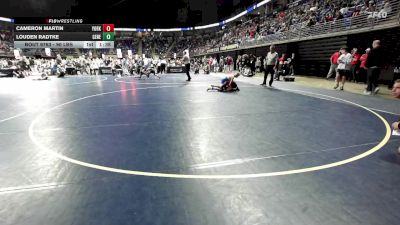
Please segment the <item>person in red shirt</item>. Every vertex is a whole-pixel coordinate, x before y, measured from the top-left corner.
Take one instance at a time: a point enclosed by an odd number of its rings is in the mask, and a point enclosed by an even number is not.
[[[356,74],[358,70],[360,61],[361,55],[362,54],[358,53],[358,49],[357,48],[353,48],[352,53],[352,60],[351,64],[352,64],[351,68],[352,78],[351,76],[350,81],[357,82],[356,79]]]
[[[228,72],[231,72],[232,71],[233,59],[231,56],[228,56],[227,59],[227,66]]]
[[[333,53],[331,57],[330,56],[330,60],[331,64],[330,69],[327,75],[326,79],[329,79],[334,73],[336,77],[336,69],[337,71],[338,62],[337,62],[340,55],[340,52],[338,51],[334,53]]]
[[[279,80],[278,81],[280,80],[280,76],[282,71],[283,65],[284,65],[287,58],[287,54],[284,53],[278,60],[279,62],[278,70],[276,74],[275,80]]]
[[[286,60],[286,58],[287,58],[285,53],[283,54],[282,55],[279,59],[279,64],[283,64]]]
[[[330,13],[326,15],[325,18],[325,22],[328,22],[333,21],[333,17],[331,13]]]
[[[279,13],[279,17],[283,19],[285,17],[285,13],[286,12],[282,11]]]
[[[369,51],[370,53],[370,48],[368,48],[365,50],[365,54],[361,55],[360,60],[360,67],[359,72],[356,77],[356,80],[360,82],[366,83],[367,73],[366,62],[368,57]]]

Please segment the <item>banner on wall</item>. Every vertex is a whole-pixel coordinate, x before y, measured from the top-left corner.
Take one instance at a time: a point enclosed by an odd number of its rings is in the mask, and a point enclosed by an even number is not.
[[[208,48],[207,53],[212,53],[217,52],[221,49],[219,48],[212,48],[214,49],[209,49]]]
[[[221,52],[222,51],[236,49],[240,46],[237,44],[231,44],[233,45],[223,46],[225,47],[220,47]]]

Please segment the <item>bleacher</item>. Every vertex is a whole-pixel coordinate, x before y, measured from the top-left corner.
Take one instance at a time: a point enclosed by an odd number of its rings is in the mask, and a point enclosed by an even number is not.
[[[248,21],[227,28],[221,33],[235,34],[240,36],[237,38],[241,48],[258,47],[264,45],[276,44],[321,38],[332,37],[356,33],[365,32],[386,28],[391,28],[399,26],[400,16],[400,1],[395,1],[387,2],[380,0],[376,2],[374,9],[366,9],[363,1],[354,1],[351,7],[344,7],[340,10],[344,9],[348,10],[345,14],[331,20],[321,19],[320,17],[316,18],[309,6],[317,7],[316,5],[327,1],[304,1],[299,6],[302,10],[304,19],[294,23],[290,21],[289,25],[284,25],[288,22],[286,17],[293,18],[293,9],[283,11],[284,15],[281,20],[278,15],[269,16],[269,15]],[[213,39],[208,39],[204,49],[204,44],[194,46],[194,53],[199,56],[207,54],[207,50],[220,47],[223,45],[229,45],[231,42],[224,43],[224,35],[218,32]],[[257,24],[261,24],[260,31],[253,35],[250,34],[254,28],[254,20]],[[330,1],[340,5],[340,1]],[[231,32],[239,29],[240,32]],[[334,11],[339,12],[338,7]],[[310,20],[303,20],[308,17]],[[315,20],[310,24],[311,19]],[[275,29],[270,28],[275,26]]]

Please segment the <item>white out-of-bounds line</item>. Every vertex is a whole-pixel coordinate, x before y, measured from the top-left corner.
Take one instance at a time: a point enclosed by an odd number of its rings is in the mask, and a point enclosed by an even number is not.
[[[53,183],[47,183],[43,184],[39,184],[20,186],[10,187],[4,188],[0,188],[0,195],[4,194],[8,194],[24,192],[35,191],[52,189],[59,188],[66,186],[65,184]]]
[[[303,95],[311,97],[313,97],[329,101],[345,104],[351,105],[352,104],[348,104],[348,103],[336,100],[323,97],[317,97],[304,93],[305,94],[301,94]],[[396,115],[396,116],[400,115],[399,113],[396,113],[383,110],[379,109],[371,108],[368,107],[370,109],[374,111],[382,112],[388,114]],[[289,89],[282,89],[285,90],[291,90]],[[298,91],[296,90],[294,91],[292,92],[294,92]],[[367,106],[363,105],[363,106],[367,107]],[[300,94],[299,92],[298,94]]]
[[[112,124],[96,125],[90,126],[74,127],[70,127],[62,128],[58,127],[52,128],[38,129],[34,131],[37,133],[44,132],[56,132],[68,130],[81,129],[106,128],[128,126],[134,126],[139,124],[141,123],[115,123],[117,124]],[[235,118],[235,116],[210,116],[208,117],[196,117],[185,119],[184,120],[192,121],[201,120],[209,120],[218,119],[231,118]],[[12,133],[0,133],[0,135],[5,134],[14,134]],[[150,122],[141,122],[144,123],[152,123]]]
[[[373,108],[369,108],[372,110],[385,113],[388,114],[399,116],[400,114],[398,113],[391,112],[383,110]]]
[[[189,119],[191,120],[206,120],[215,119],[230,118],[235,118],[235,116],[211,116],[209,117],[197,117]]]
[[[274,88],[274,89],[286,91],[299,94],[310,97],[316,98],[333,102],[345,104],[352,105],[348,100],[342,99],[326,95],[312,92],[293,89],[283,88]],[[368,106],[363,105],[361,106],[367,107],[372,110],[375,111],[381,112],[394,115],[400,115],[400,114],[383,110],[373,108],[369,108]]]
[[[25,111],[27,112],[23,112],[18,114],[14,116],[3,119],[0,120],[0,123],[10,120],[16,118],[20,117],[30,112],[31,111]]]
[[[354,148],[358,147],[367,146],[379,143],[380,142],[370,142],[372,143],[367,143],[341,147],[325,149],[322,150],[308,151],[301,152],[289,154],[284,154],[268,156],[260,157],[249,158],[245,158],[226,160],[216,162],[204,163],[192,165],[188,168],[193,169],[198,169],[196,170],[207,169],[212,168],[229,166],[242,164],[255,161],[277,158],[302,155],[316,153],[320,153],[333,151],[346,149],[350,148]],[[390,142],[395,140],[391,140],[388,142]]]
[[[76,83],[70,84],[66,84],[66,86],[80,85],[80,84],[95,83],[105,81],[109,78],[106,77],[105,77],[91,81]]]

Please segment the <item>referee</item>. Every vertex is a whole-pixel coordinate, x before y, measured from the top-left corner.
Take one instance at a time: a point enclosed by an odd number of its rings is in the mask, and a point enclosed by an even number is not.
[[[185,63],[186,74],[188,78],[187,81],[191,81],[190,72],[190,61],[189,52],[190,51],[186,50],[184,52],[183,61],[184,65]]]
[[[270,47],[270,51],[268,52],[266,57],[264,60],[264,80],[262,84],[259,85],[266,86],[266,83],[268,74],[271,74],[271,77],[269,82],[269,86],[272,87],[273,80],[274,78],[274,74],[277,69],[278,61],[278,54],[275,50],[275,45],[271,45]]]

